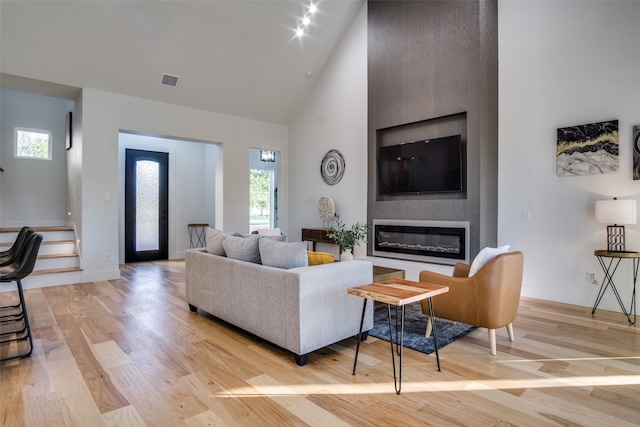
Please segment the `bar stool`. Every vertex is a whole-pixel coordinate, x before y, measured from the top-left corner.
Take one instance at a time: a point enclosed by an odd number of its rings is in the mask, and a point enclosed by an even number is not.
[[[17,235],[16,239],[11,247],[7,250],[0,252],[0,266],[4,266],[9,264],[13,262],[13,258],[20,252],[22,246],[26,240],[27,237],[34,232],[31,227],[24,226]]]
[[[21,280],[28,276],[33,270],[41,243],[43,238],[41,234],[36,233],[32,233],[27,239],[22,251],[16,256],[11,264],[0,268],[0,282],[5,283],[16,282],[19,298],[19,304],[0,307],[0,312],[8,312],[0,318],[0,344],[7,344],[13,342],[29,341],[29,351],[12,356],[0,359],[0,362],[21,358],[29,357],[33,350],[33,344]]]

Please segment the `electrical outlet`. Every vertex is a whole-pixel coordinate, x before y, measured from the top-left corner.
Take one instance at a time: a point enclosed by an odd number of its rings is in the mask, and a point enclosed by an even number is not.
[[[109,262],[111,261],[111,257],[110,253],[106,253],[105,256],[105,262]]]
[[[587,279],[586,277],[587,282],[593,284],[597,284],[597,277],[595,272],[587,272]]]

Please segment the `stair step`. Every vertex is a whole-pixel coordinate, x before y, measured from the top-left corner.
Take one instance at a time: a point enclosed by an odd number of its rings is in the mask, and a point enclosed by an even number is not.
[[[44,245],[63,244],[75,244],[74,240],[55,240],[47,241],[43,240],[41,244]]]
[[[43,240],[41,244],[42,245],[73,245],[75,244],[74,240]],[[1,244],[0,242],[0,247],[11,247],[13,244],[13,242],[2,242]]]
[[[45,256],[72,253],[77,253],[75,246],[72,242],[65,242],[61,243],[57,242],[54,244],[44,244],[47,242],[43,242],[40,248],[39,252],[39,256]]]
[[[82,269],[78,267],[70,267],[66,268],[47,269],[43,270],[34,270],[31,274],[31,276],[43,275],[48,274],[56,274],[60,273],[77,272],[82,271]]]
[[[79,283],[82,279],[82,269],[75,239],[75,231],[73,227],[63,226],[30,226],[36,232],[42,234],[44,239],[41,244],[35,267],[31,274],[23,279],[23,285],[24,289],[74,283]],[[0,250],[4,250],[12,246],[22,226],[18,227],[0,227]]]
[[[73,231],[73,228],[68,226],[35,226],[31,228],[36,232],[43,232],[64,231]],[[23,227],[0,227],[0,233],[16,233],[20,231]]]
[[[74,253],[56,253],[52,254],[38,255],[37,259],[52,259],[61,258],[74,257],[78,257],[78,255]]]

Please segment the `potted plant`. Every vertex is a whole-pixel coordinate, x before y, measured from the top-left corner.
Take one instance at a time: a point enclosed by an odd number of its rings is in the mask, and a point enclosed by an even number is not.
[[[336,222],[335,226],[331,228],[327,231],[327,236],[335,241],[335,243],[339,245],[341,254],[340,255],[340,261],[352,260],[353,258],[352,250],[355,245],[366,241],[367,237],[368,224],[356,223],[349,228],[341,221],[338,214],[335,215]]]

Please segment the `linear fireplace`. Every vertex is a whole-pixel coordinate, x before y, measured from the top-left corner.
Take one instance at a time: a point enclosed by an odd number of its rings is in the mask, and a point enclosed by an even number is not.
[[[469,263],[469,235],[470,223],[465,221],[441,221],[373,219],[373,230],[372,255],[377,256],[452,265],[458,262],[464,262]]]

